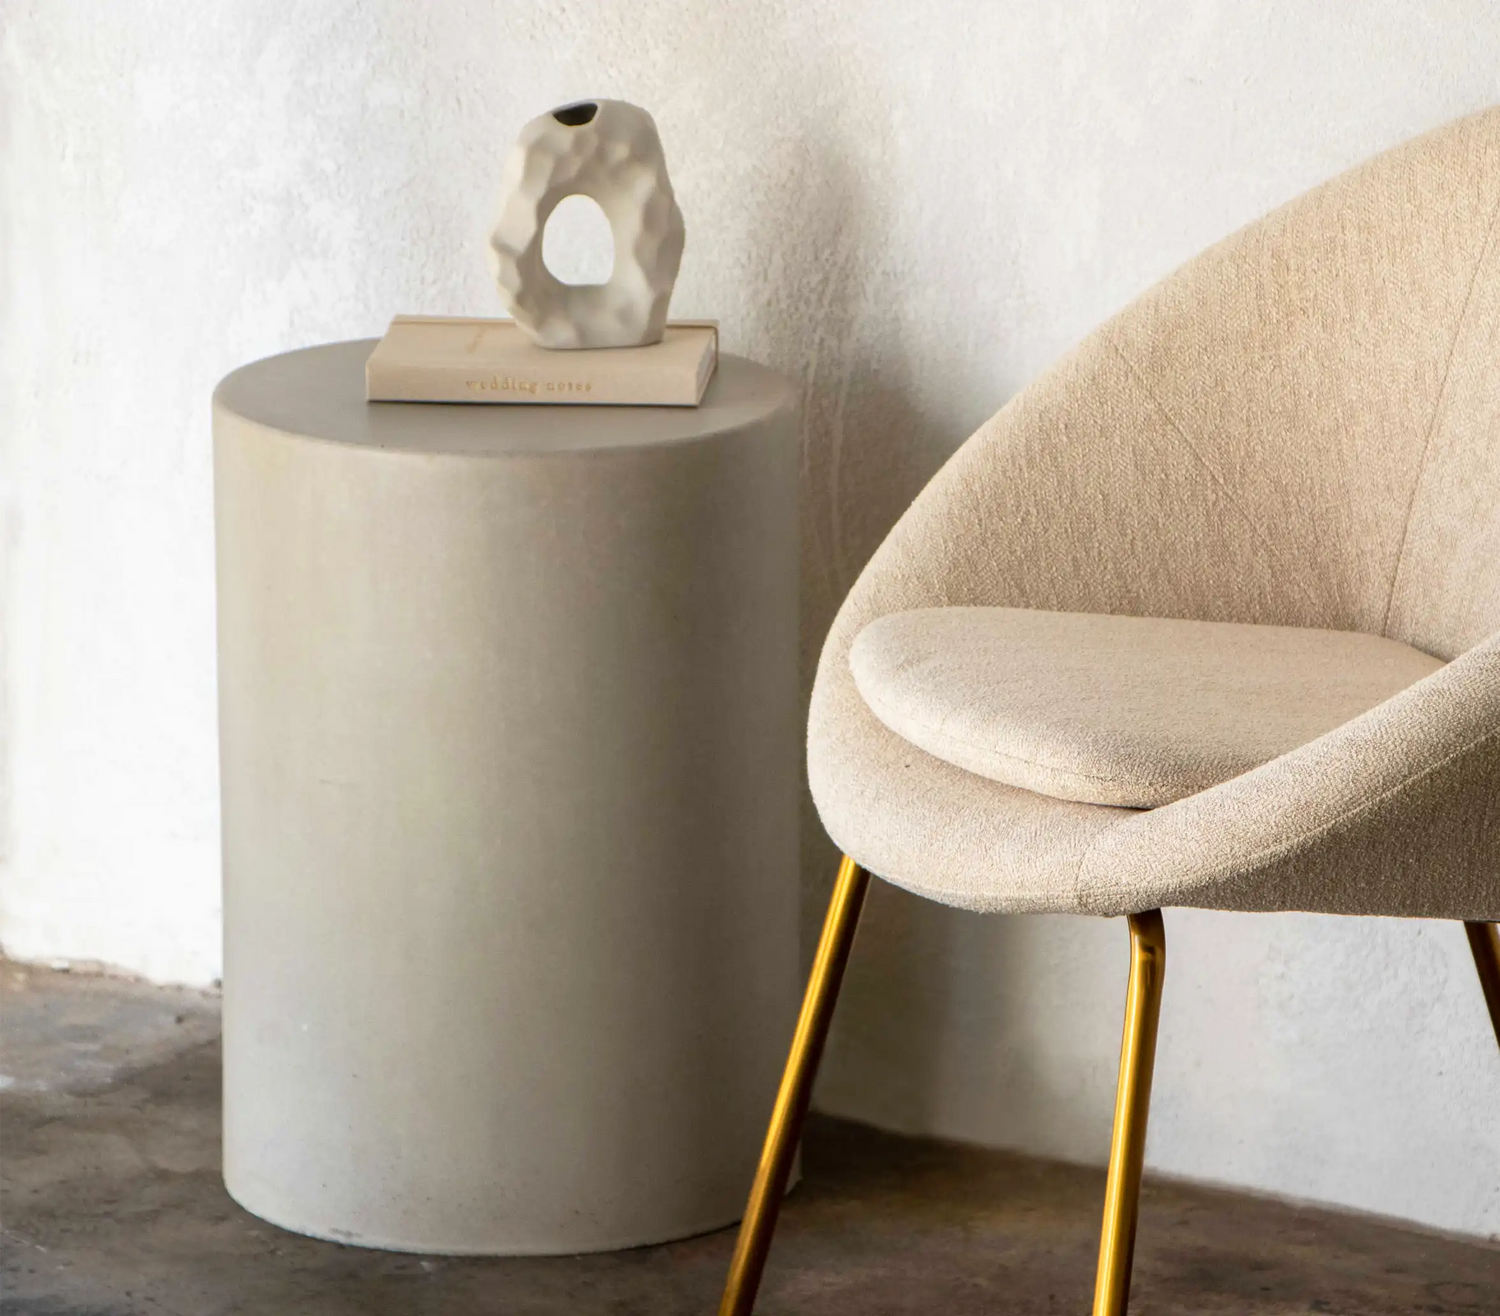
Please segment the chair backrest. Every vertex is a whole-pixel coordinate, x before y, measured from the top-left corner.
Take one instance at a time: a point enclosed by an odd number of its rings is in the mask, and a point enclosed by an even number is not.
[[[1449,659],[1500,628],[1500,107],[1454,125],[1427,140],[1427,150],[1449,174],[1445,187],[1432,198],[1430,223],[1450,243],[1440,277],[1457,273],[1462,297],[1455,320],[1443,324],[1449,344],[1436,404],[1420,436],[1419,463],[1390,592],[1384,633]]]
[[[826,640],[813,695],[809,736],[838,738],[865,716],[848,674],[848,647],[872,619],[912,607],[986,605],[1310,626],[1384,634],[1449,660],[1500,630],[1500,106],[1401,145],[1311,191],[1204,252],[1135,301],[1014,398],[960,448],[903,515],[850,591]]]
[[[1500,107],[1406,143],[1336,178],[1211,248],[1153,289],[1101,332],[1213,481],[1217,481],[1286,573],[1281,604],[1315,624],[1387,634],[1449,659],[1500,626]]]
[[[888,611],[943,604],[983,604],[1304,625],[1387,634],[1448,660],[1500,628],[1500,114],[1499,106],[1403,144],[1304,195],[1202,253],[1106,323],[1014,399],[961,448],[904,515],[848,596],[824,653],[837,667],[859,627]]]

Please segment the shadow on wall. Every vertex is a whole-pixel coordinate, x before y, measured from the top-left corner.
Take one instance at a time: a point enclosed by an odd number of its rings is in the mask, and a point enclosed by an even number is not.
[[[13,809],[14,699],[15,626],[19,613],[17,570],[20,540],[20,511],[8,493],[0,492],[0,638],[0,708],[0,880],[4,879],[12,862],[15,842]],[[0,401],[0,434],[14,434],[14,429],[9,424],[9,407]],[[0,467],[9,469],[10,454],[0,449]]]
[[[10,378],[0,378],[0,880],[8,879],[15,841],[13,808],[15,737],[14,699],[16,628],[19,617],[19,566],[21,506],[19,492],[21,454],[17,437],[19,427]],[[20,177],[14,167],[11,125],[14,109],[9,96],[0,94],[0,196],[17,195]],[[8,369],[16,369],[18,354],[9,317],[0,317],[0,359]],[[13,262],[0,259],[0,307],[15,306],[16,290]],[[0,253],[13,251],[11,207],[0,205]],[[0,83],[0,92],[12,90]]]
[[[910,342],[890,293],[903,287],[902,253],[892,249],[892,187],[880,175],[879,126],[867,124],[858,145],[820,137],[789,141],[762,167],[766,177],[789,181],[775,189],[746,189],[763,201],[748,231],[763,295],[746,307],[738,335],[748,350],[797,378],[802,386],[802,685],[805,709],[824,635],[859,571],[910,502],[967,436],[921,406],[911,364],[921,348],[940,353],[943,345]],[[1108,1147],[1109,1108],[1099,1104],[1097,1075],[1057,1092],[1045,1076],[1058,1068],[1038,1045],[1035,968],[1028,960],[1056,943],[1011,919],[978,916],[936,906],[875,883],[817,1094],[821,1106],[898,1129],[968,1128],[976,1138],[993,1141],[997,1126],[1008,1143],[1064,1149],[1075,1159],[1102,1159]],[[804,790],[802,832],[804,965],[811,959],[838,858]],[[1112,1048],[1086,1023],[1074,1036],[1085,1069]],[[1078,954],[1109,931],[1070,921],[1077,933],[1062,938]],[[958,294],[948,311],[954,324],[976,324],[981,311]],[[993,1047],[977,1053],[957,1039],[978,1035],[993,1039]],[[976,1091],[991,1094],[984,1111],[961,1108]],[[1087,1006],[1113,1032],[1118,1011]],[[997,380],[995,408],[1006,400]]]

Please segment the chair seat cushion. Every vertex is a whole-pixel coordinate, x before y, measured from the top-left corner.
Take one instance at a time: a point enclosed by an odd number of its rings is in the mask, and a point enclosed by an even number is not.
[[[879,618],[859,632],[849,654],[855,685],[875,716],[905,740],[945,762],[987,778],[1052,797],[1085,803],[1150,808],[1192,795],[1267,762],[1332,730],[1442,667],[1443,662],[1397,641],[1361,633],[1292,627],[999,608],[951,607],[900,612]]]

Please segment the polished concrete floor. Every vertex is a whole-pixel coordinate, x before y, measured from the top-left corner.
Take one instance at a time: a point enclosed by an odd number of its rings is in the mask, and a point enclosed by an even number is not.
[[[729,1232],[618,1254],[547,1259],[449,1259],[378,1253],[286,1234],[239,1209],[225,1194],[218,1173],[219,1074],[216,1005],[208,996],[0,963],[4,1050],[0,1114],[3,1245],[0,1309],[12,1316],[124,1316],[128,1313],[455,1316],[706,1316],[712,1312],[733,1241]],[[1101,1172],[1005,1154],[887,1135],[823,1118],[808,1131],[804,1183],[788,1200],[759,1308],[766,1316],[922,1313],[999,1316],[1088,1312],[1102,1190]],[[1500,1248],[1251,1197],[1157,1182],[1145,1189],[1132,1315],[1339,1313],[1344,1316],[1500,1314]]]

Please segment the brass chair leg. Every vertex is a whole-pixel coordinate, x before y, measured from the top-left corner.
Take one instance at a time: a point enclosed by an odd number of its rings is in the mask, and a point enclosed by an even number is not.
[[[1488,922],[1466,922],[1465,927],[1487,1005],[1498,1043],[1500,1041],[1500,925]]]
[[[842,860],[789,1055],[719,1309],[720,1316],[748,1316],[753,1306],[809,1103],[813,1081],[820,1060],[868,884],[868,874],[846,856]]]
[[[1094,1316],[1124,1316],[1128,1302],[1149,1105],[1165,967],[1165,932],[1159,909],[1129,916],[1131,961],[1109,1169],[1093,1311]]]

